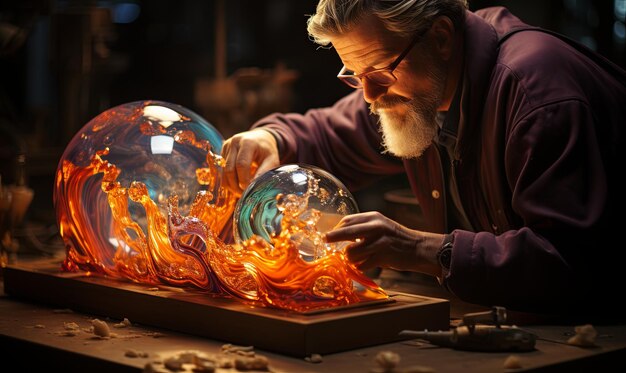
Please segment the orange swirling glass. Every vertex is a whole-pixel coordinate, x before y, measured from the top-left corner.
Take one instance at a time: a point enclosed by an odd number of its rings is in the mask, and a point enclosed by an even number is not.
[[[315,257],[304,259],[301,253],[302,235],[318,242],[321,235],[315,228],[320,216],[315,209],[306,209],[308,195],[277,194],[276,206],[281,210],[280,230],[268,237],[253,235],[235,243],[232,237],[233,212],[238,201],[236,197],[220,185],[223,161],[219,155],[223,139],[215,128],[195,113],[179,105],[157,101],[138,101],[114,107],[95,117],[74,136],[60,160],[55,179],[54,200],[60,232],[66,246],[66,257],[63,263],[63,270],[84,272],[148,284],[161,284],[200,289],[213,296],[230,297],[251,304],[302,312],[389,298],[383,289],[348,262],[342,251],[334,247],[317,251]]]

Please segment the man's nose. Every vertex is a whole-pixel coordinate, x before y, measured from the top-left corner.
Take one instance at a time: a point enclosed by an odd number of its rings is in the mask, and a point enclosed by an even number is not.
[[[389,87],[382,86],[372,82],[365,77],[362,81],[363,88],[362,88],[365,101],[370,104],[377,100],[380,97],[387,93]]]

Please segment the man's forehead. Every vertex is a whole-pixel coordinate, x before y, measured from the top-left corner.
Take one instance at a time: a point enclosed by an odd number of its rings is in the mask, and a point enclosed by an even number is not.
[[[373,16],[370,16],[355,25],[347,32],[341,35],[330,38],[333,46],[346,66],[354,64],[359,66],[371,64],[392,54],[401,38],[384,28],[381,22]]]

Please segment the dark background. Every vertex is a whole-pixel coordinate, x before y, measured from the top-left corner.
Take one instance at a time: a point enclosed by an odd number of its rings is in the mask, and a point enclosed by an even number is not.
[[[26,154],[27,184],[36,191],[29,215],[30,219],[54,220],[52,201],[53,177],[61,154],[73,135],[92,118],[106,109],[128,102],[147,99],[161,100],[179,104],[197,112],[217,127],[224,137],[245,129],[257,118],[274,111],[304,111],[309,108],[329,105],[351,90],[335,78],[341,62],[333,50],[321,49],[307,38],[306,15],[314,12],[316,0],[269,0],[263,1],[223,0],[126,0],[94,1],[46,0],[3,0],[0,6],[0,171],[3,185],[15,182],[15,159],[18,154]],[[472,10],[495,5],[506,6],[525,22],[560,32],[589,46],[623,67],[626,61],[624,14],[626,10],[626,0],[512,0],[508,1],[469,1]]]

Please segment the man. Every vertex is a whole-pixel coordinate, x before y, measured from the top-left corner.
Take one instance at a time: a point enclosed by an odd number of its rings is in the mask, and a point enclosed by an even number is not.
[[[423,231],[409,229],[374,211],[347,216],[325,238],[330,242],[345,240],[355,241],[347,250],[348,258],[364,270],[374,267],[423,272],[438,277],[444,286],[464,301],[488,306],[497,305],[520,311],[565,315],[623,315],[612,292],[625,284],[619,271],[625,251],[614,223],[621,222],[626,190],[620,171],[623,167],[624,127],[626,123],[626,79],[623,71],[592,52],[557,35],[528,26],[501,7],[468,12],[466,0],[415,0],[409,1],[321,0],[308,22],[308,32],[318,44],[333,46],[344,64],[337,77],[358,90],[329,107],[298,114],[274,114],[255,123],[252,130],[234,136],[224,143],[224,183],[240,193],[253,177],[283,163],[315,164],[334,174],[352,190],[391,174],[406,172],[429,227]]]

